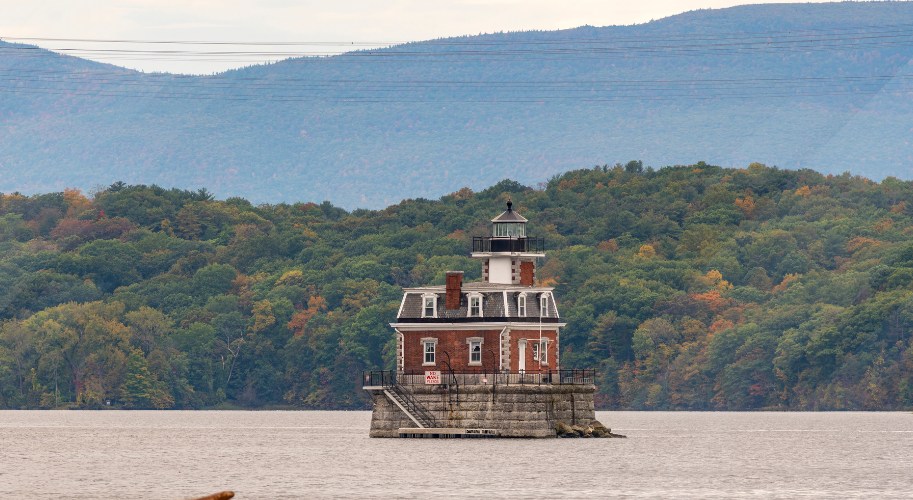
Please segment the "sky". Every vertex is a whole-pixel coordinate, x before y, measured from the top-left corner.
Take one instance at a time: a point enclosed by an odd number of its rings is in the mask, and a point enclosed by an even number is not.
[[[99,0],[0,0],[0,39],[31,44],[87,58],[145,71],[203,74],[300,55],[326,55],[353,49],[384,46],[401,42],[504,31],[565,29],[585,25],[597,26],[638,24],[696,9],[721,8],[748,3],[775,3],[771,0],[744,2],[721,0],[453,0]],[[206,45],[93,42],[66,40],[33,40],[37,38],[108,40],[296,43],[292,45]]]

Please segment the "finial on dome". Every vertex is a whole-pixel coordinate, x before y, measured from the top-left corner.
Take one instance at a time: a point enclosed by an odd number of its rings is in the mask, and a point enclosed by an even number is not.
[[[512,201],[510,197],[509,196],[507,203],[507,211],[510,212],[512,211]]]

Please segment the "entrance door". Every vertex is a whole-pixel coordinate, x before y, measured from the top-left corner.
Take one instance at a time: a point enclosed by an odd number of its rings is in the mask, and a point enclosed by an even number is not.
[[[518,343],[519,353],[519,359],[518,357],[519,365],[519,373],[525,373],[526,359],[525,353],[526,349],[526,341],[521,339]]]

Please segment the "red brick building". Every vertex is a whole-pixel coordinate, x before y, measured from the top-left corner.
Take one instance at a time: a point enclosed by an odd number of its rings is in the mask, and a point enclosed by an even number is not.
[[[426,371],[534,373],[559,369],[560,328],[566,325],[560,319],[551,287],[536,286],[535,281],[536,261],[545,256],[543,239],[527,236],[526,227],[528,221],[512,209],[512,203],[508,201],[506,210],[492,220],[491,236],[473,238],[472,257],[483,260],[483,280],[479,282],[463,282],[463,273],[459,271],[448,272],[445,285],[405,289],[396,322],[391,324],[397,334],[397,372],[420,373]]]

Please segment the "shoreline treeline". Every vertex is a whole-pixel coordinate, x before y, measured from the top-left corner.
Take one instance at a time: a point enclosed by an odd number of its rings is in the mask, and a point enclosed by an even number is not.
[[[555,285],[567,326],[562,332],[562,368],[595,367],[600,371],[600,404],[607,408],[654,409],[907,409],[913,407],[913,183],[890,178],[879,183],[849,175],[827,176],[809,170],[789,171],[753,164],[745,169],[727,169],[701,164],[653,169],[634,163],[567,172],[534,189],[507,180],[477,193],[465,188],[437,200],[408,200],[379,211],[345,211],[325,202],[255,206],[240,198],[215,201],[210,193],[116,183],[89,197],[76,190],[30,196],[3,194],[0,206],[0,408],[131,408],[284,407],[336,409],[366,408],[368,401],[360,389],[360,370],[392,367],[392,322],[403,287],[442,282],[447,269],[466,269],[468,279],[479,279],[480,265],[467,257],[471,237],[488,233],[487,219],[509,197],[531,222],[531,234],[545,237],[549,255],[538,269],[539,280]]]

